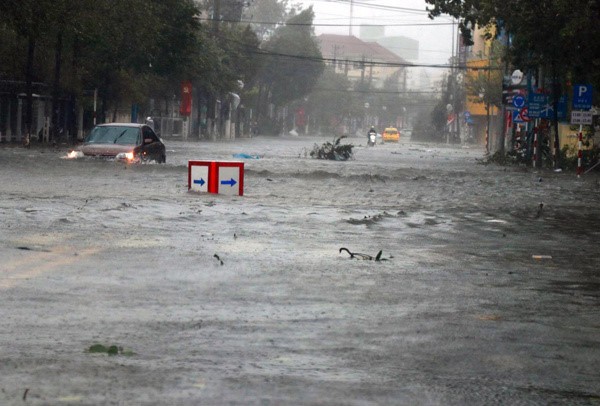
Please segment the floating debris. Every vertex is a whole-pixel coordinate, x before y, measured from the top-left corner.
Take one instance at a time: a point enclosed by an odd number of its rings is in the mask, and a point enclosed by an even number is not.
[[[234,154],[233,155],[234,158],[243,159],[260,159],[260,156],[256,154],[238,153]]]
[[[87,353],[103,353],[111,356],[120,355],[124,355],[128,356],[135,355],[132,351],[126,350],[119,346],[115,345],[106,346],[101,344],[94,344],[88,348]]]
[[[343,247],[339,249],[340,254],[344,251],[347,252],[350,256],[350,258],[355,258],[361,260],[365,260],[384,261],[388,259],[386,258],[382,258],[382,251],[381,249],[375,257],[374,257],[368,254],[365,254],[356,252],[352,252],[348,249],[344,247]]]
[[[319,147],[316,143],[313,149],[310,153],[311,157],[319,159],[326,159],[331,160],[344,161],[350,159],[353,155],[353,145],[349,144],[341,145],[340,143],[341,139],[346,138],[346,136],[342,136],[335,139],[333,144],[329,142],[324,143]]]

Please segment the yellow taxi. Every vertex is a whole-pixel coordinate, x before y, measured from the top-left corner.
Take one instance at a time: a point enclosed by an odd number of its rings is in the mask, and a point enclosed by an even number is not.
[[[400,133],[397,128],[392,127],[388,127],[387,129],[386,127],[382,135],[382,141],[385,142],[399,142],[400,137]]]

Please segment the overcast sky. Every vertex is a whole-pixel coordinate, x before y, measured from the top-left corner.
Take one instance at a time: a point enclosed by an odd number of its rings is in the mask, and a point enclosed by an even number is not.
[[[419,41],[419,60],[413,62],[421,64],[446,64],[452,55],[452,19],[446,16],[430,20],[425,10],[426,4],[424,0],[353,0],[353,35],[359,37],[359,24],[381,24],[386,26],[385,31],[387,35],[399,35],[409,37]],[[350,0],[299,0],[305,9],[312,5],[315,12],[315,30],[317,35],[325,33],[348,35],[350,20]],[[392,51],[402,56],[402,49],[392,49]]]

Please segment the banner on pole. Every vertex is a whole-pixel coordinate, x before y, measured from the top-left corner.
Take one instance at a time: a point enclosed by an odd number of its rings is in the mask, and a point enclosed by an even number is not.
[[[188,81],[184,81],[181,85],[181,96],[180,111],[180,115],[185,116],[190,116],[192,107],[192,84]]]

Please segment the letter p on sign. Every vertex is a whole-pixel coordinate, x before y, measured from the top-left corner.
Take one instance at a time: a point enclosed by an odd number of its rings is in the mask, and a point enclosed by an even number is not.
[[[573,110],[590,110],[592,106],[592,101],[593,89],[591,84],[576,84],[573,88],[573,97],[572,106]]]

